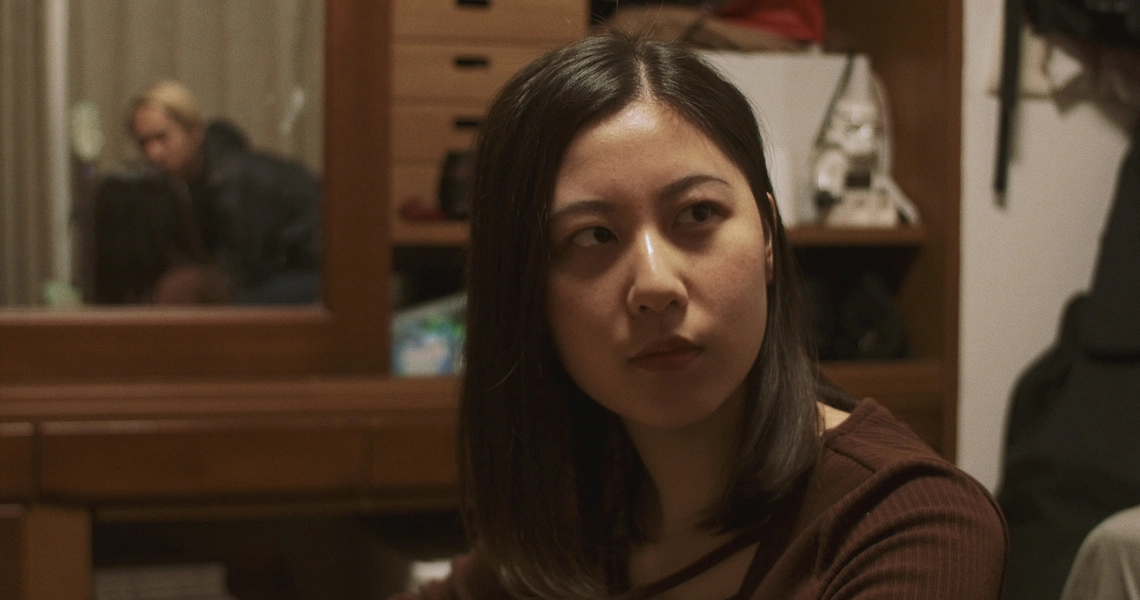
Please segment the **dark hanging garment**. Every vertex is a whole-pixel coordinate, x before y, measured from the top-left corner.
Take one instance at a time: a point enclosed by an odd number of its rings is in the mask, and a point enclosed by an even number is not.
[[[993,186],[998,195],[998,201],[1003,204],[1008,185],[1008,167],[1012,144],[1015,115],[1020,80],[1021,34],[1023,23],[1027,23],[1039,34],[1062,35],[1080,43],[1132,50],[1140,50],[1140,0],[1005,0],[1003,36],[1002,68],[999,90],[1000,102]]]
[[[1132,49],[1140,48],[1140,0],[1018,0],[1024,2],[1026,16],[1035,30],[1041,33],[1057,33],[1085,42]]]
[[[1080,544],[1091,529],[1113,513],[1140,504],[1140,162],[1139,135],[1134,133],[1131,146],[1120,171],[1116,193],[1101,240],[1100,252],[1091,291],[1072,300],[1066,310],[1061,333],[1055,346],[1033,363],[1017,382],[1009,414],[1004,474],[998,498],[1009,524],[1011,548],[1002,597],[1007,600],[1058,599]]]

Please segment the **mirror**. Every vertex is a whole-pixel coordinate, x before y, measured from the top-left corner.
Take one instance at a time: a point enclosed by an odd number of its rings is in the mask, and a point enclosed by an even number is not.
[[[373,376],[386,374],[390,364],[390,252],[388,230],[390,65],[391,15],[387,0],[324,0],[324,78],[322,206],[321,304],[312,306],[231,308],[132,307],[74,310],[0,309],[0,403],[8,387],[41,383],[156,382],[281,378],[306,379],[322,376]],[[0,4],[0,36],[8,39],[16,28],[36,28],[45,6],[60,0],[3,0]],[[34,157],[12,151],[12,115],[0,115],[0,164],[15,163],[18,174]],[[0,94],[15,94],[21,106],[41,111],[30,86],[38,81],[37,71],[22,73],[21,88],[0,87]],[[7,244],[12,230],[21,231],[30,220],[22,217],[0,232],[0,244]],[[7,74],[14,57],[7,46],[0,48],[0,73]],[[21,263],[44,263],[46,254],[38,249]],[[9,208],[10,191],[1,189],[0,212]],[[0,261],[14,260],[13,255],[0,246]],[[30,112],[19,117],[34,120],[38,113]],[[229,4],[220,0],[196,0],[204,3]],[[30,47],[19,52],[40,52]]]
[[[315,302],[320,295],[321,187],[324,151],[325,6],[323,0],[13,0],[0,4],[0,56],[7,56],[0,78],[0,240],[0,307],[25,307],[163,303],[294,304]],[[167,106],[171,94],[151,94],[158,121],[141,123],[133,102],[160,81],[179,81],[199,106],[201,136],[188,135],[186,161],[203,163],[180,171],[171,149],[153,138],[196,129]],[[139,168],[145,157],[164,169]],[[143,152],[135,135],[149,136]]]

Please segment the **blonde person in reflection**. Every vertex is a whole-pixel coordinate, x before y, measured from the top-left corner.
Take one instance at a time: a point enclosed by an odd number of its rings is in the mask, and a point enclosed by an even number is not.
[[[251,149],[243,133],[232,124],[221,120],[206,124],[194,97],[181,83],[164,80],[133,100],[127,125],[145,160],[186,182],[190,192],[192,209],[205,249],[232,280],[234,302],[245,304],[309,303],[318,300],[320,287],[320,182],[299,163]]]
[[[716,600],[735,599],[993,599],[998,596],[1006,550],[1003,518],[983,487],[937,455],[875,400],[856,401],[832,387],[818,372],[804,318],[798,271],[774,202],[757,122],[745,97],[690,52],[669,44],[618,37],[592,37],[551,52],[522,70],[506,85],[488,111],[476,148],[470,249],[466,362],[460,408],[459,447],[461,509],[472,550],[453,561],[450,576],[404,597],[431,599],[531,598]]]

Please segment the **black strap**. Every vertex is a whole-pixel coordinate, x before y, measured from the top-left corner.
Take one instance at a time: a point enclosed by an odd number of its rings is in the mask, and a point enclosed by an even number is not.
[[[780,502],[780,509],[774,514],[772,526],[766,530],[767,538],[764,543],[758,546],[740,587],[736,595],[732,600],[750,600],[763,579],[787,549],[797,522],[796,516],[806,493],[806,485],[800,485],[794,492]]]
[[[728,600],[747,599],[785,550],[796,521],[796,517],[807,489],[802,479],[794,490],[777,501],[770,509],[766,517],[742,530],[738,535],[684,568],[666,577],[642,587],[631,590],[620,600],[644,600],[660,594],[685,582],[708,570],[737,552],[763,539],[764,543],[758,545],[738,593]]]
[[[1006,0],[1005,7],[1003,53],[1000,93],[1000,107],[996,161],[994,177],[994,189],[997,193],[998,206],[1005,206],[1005,197],[1008,181],[1008,167],[1013,121],[1019,87],[1020,77],[1019,69],[1021,60],[1021,34],[1023,18],[1022,0]]]
[[[764,520],[742,531],[736,536],[682,569],[654,582],[632,590],[620,600],[643,600],[655,596],[679,585],[701,574],[741,550],[759,541],[764,535],[768,521]]]

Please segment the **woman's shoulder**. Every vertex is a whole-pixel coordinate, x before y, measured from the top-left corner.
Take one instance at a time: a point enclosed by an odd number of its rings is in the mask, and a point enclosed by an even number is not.
[[[908,460],[946,462],[905,424],[897,418],[887,409],[873,399],[865,398],[857,403],[847,418],[836,427],[827,430],[823,437],[824,452],[847,456],[873,470],[884,465]]]
[[[970,475],[940,455],[886,408],[871,399],[863,399],[848,418],[838,427],[825,433],[823,455],[820,465],[827,476],[834,475],[834,468],[842,468],[872,479],[892,480],[896,483],[912,479],[948,482],[966,487],[976,493],[976,498],[996,507],[988,491]]]
[[[822,453],[804,488],[793,518],[791,541],[773,572],[766,578],[757,597],[810,587],[815,597],[843,597],[853,589],[875,590],[885,597],[964,598],[997,598],[1007,552],[1006,524],[996,504],[983,486],[932,450],[886,409],[870,400],[863,400],[840,425],[825,432]],[[901,571],[911,574],[902,580],[889,574]]]
[[[860,401],[845,421],[837,427],[826,431],[823,438],[823,449],[812,478],[815,486],[829,490],[834,494],[856,494],[860,496],[884,496],[888,494],[928,494],[965,501],[960,507],[993,514],[1001,521],[1000,510],[988,491],[972,477],[936,452],[906,425],[880,404],[869,398]]]
[[[848,418],[836,427],[826,431],[823,437],[823,450],[811,478],[811,491],[825,491],[827,495],[860,496],[905,493],[942,493],[967,497],[979,510],[998,511],[997,506],[987,490],[969,475],[942,457],[885,408],[870,398],[858,403]]]
[[[876,556],[875,563],[915,566],[925,557],[940,559],[941,568],[969,564],[970,590],[988,591],[999,585],[1009,541],[1004,517],[990,493],[976,480],[940,456],[883,407],[872,400],[862,400],[843,423],[825,434],[823,451],[806,492],[804,509],[815,515],[814,526],[819,549],[840,565]],[[939,564],[920,566],[937,572]],[[886,546],[880,543],[885,539],[893,540]],[[937,579],[946,572],[930,574]],[[976,597],[991,597],[987,592]]]

